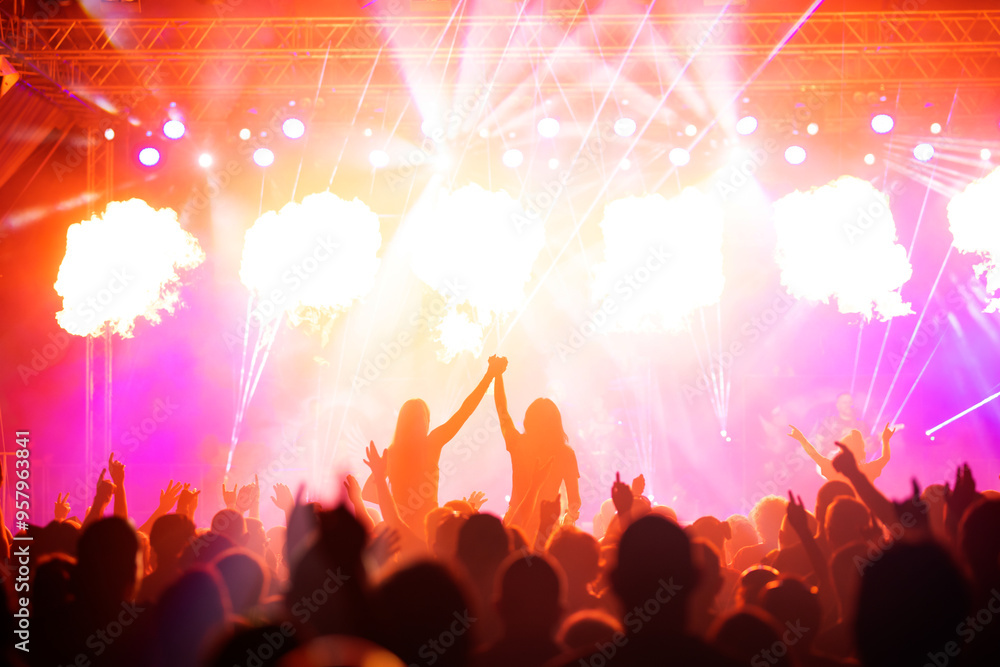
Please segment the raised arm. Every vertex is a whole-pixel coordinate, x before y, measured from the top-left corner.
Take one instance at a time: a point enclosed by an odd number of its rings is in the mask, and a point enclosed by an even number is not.
[[[83,526],[85,528],[95,521],[101,518],[115,491],[115,485],[109,480],[105,480],[106,469],[102,469],[97,485],[93,502],[89,512],[84,519]]]
[[[855,489],[861,501],[868,507],[878,520],[888,527],[894,525],[898,520],[895,505],[879,492],[865,474],[861,472],[853,453],[842,443],[836,442],[841,451],[834,458],[832,462],[833,468],[845,476]]]
[[[887,423],[881,435],[881,450],[880,457],[868,464],[873,472],[873,477],[877,477],[888,463],[890,459],[890,440],[896,429],[891,429]]]
[[[353,506],[356,519],[365,528],[366,532],[370,537],[374,535],[374,529],[375,525],[364,504],[361,493],[362,493],[359,483],[353,475],[349,474],[345,477],[344,485],[348,498]]]
[[[400,533],[401,537],[411,538],[420,542],[420,539],[402,519],[395,501],[390,491],[387,480],[387,465],[388,451],[383,452],[380,456],[372,440],[369,445],[366,451],[367,458],[363,461],[371,470],[369,481],[373,482],[377,491],[379,507],[385,522]]]
[[[109,458],[108,465],[108,469],[111,479],[115,486],[113,511],[114,515],[126,520],[128,519],[126,494],[124,487],[124,464],[119,460],[114,460],[114,455],[111,451]]]
[[[153,525],[157,519],[170,512],[174,505],[179,499],[182,489],[182,484],[179,482],[174,484],[172,478],[168,483],[166,490],[161,490],[159,503],[156,509],[143,525],[139,527],[139,531],[149,535]]]
[[[826,477],[826,471],[830,471],[830,461],[820,454],[799,429],[789,424],[791,431],[788,435],[794,439],[799,443],[810,458],[819,466]]]
[[[439,450],[453,438],[475,410],[484,396],[490,383],[496,375],[502,372],[501,363],[497,357],[491,357],[489,362],[488,369],[479,383],[462,404],[456,413],[443,424],[430,432],[428,436],[429,445]]]
[[[516,428],[508,410],[507,401],[503,379],[502,371],[495,376],[494,383],[494,400],[497,413],[500,424],[501,432],[505,434],[515,431]],[[506,361],[504,358],[504,366]]]

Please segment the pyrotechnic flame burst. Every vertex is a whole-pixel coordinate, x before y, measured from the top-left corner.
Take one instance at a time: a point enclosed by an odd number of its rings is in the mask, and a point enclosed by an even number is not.
[[[717,202],[695,188],[687,188],[678,197],[667,199],[657,194],[616,200],[606,206],[601,224],[605,245],[604,261],[594,269],[593,290],[595,297],[603,302],[611,301],[615,312],[606,330],[637,332],[677,331],[685,328],[688,316],[699,308],[718,303],[724,286],[722,246],[723,210]]]
[[[808,192],[795,191],[775,203],[774,218],[777,235],[776,257],[781,273],[781,282],[795,298],[828,303],[831,298],[836,299],[839,312],[846,314],[859,314],[867,320],[871,320],[873,309],[881,320],[913,313],[910,304],[903,302],[899,291],[913,273],[905,248],[897,243],[897,232],[887,197],[866,181],[844,175],[837,180]]]
[[[1000,167],[983,178],[971,182],[963,192],[953,197],[948,207],[949,224],[955,248],[964,253],[978,253],[983,261],[974,267],[977,275],[981,277],[985,274],[987,290],[992,297],[984,312],[995,312],[1000,310],[1000,297],[993,296],[1000,290],[1000,268],[997,264],[997,259],[1000,255],[1000,193]]]
[[[417,277],[444,297],[448,307],[436,326],[437,338],[444,348],[437,354],[442,361],[449,361],[464,350],[478,356],[482,353],[484,332],[494,322],[513,312],[524,298],[524,288],[531,277],[531,268],[544,244],[544,232],[537,216],[530,219],[520,205],[504,191],[490,192],[474,183],[450,192],[444,189],[431,192],[431,198],[407,217],[407,238],[411,267]]]
[[[131,337],[136,318],[143,317],[155,325],[161,321],[161,310],[172,314],[179,301],[180,280],[176,270],[194,268],[206,258],[196,239],[180,227],[176,213],[168,208],[156,210],[140,199],[109,203],[103,214],[69,226],[66,250],[54,287],[63,299],[63,309],[55,315],[58,322],[68,333],[83,336],[99,336],[107,328],[125,338]]]
[[[290,202],[277,212],[270,211],[261,216],[246,233],[240,272],[241,282],[250,289],[256,300],[255,316],[262,321],[272,320],[285,311],[292,323],[330,321],[371,290],[379,263],[376,254],[382,244],[378,216],[358,199],[346,201],[330,192],[308,195],[301,203]]]

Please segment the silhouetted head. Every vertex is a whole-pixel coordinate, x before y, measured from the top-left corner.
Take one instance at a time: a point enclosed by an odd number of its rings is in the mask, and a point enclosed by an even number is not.
[[[847,482],[836,480],[825,482],[820,488],[817,493],[815,509],[815,517],[820,528],[825,528],[825,524],[826,514],[831,503],[838,497],[855,497],[855,493],[852,487]]]
[[[174,513],[159,517],[154,523],[150,533],[150,545],[156,556],[160,565],[174,561],[179,557],[183,549],[195,535],[195,525],[186,515]]]
[[[430,416],[428,405],[421,399],[411,399],[404,402],[398,414],[392,445],[404,447],[410,444],[422,441],[429,434]]]
[[[727,518],[726,523],[730,525],[731,537],[726,543],[727,557],[730,564],[739,550],[745,547],[754,545],[758,543],[758,536],[753,524],[746,516],[740,515],[733,515]]]
[[[524,421],[525,435],[540,444],[566,444],[568,439],[563,427],[561,413],[553,401],[547,398],[539,398],[532,402],[526,410]]]
[[[966,511],[959,525],[959,544],[962,556],[969,569],[973,580],[982,593],[1000,584],[1000,569],[998,569],[998,558],[1000,558],[1000,500],[981,499],[970,506]]]
[[[454,511],[445,507],[436,507],[429,512],[424,519],[425,529],[425,540],[427,544],[433,546],[435,539],[435,535],[442,522],[447,518],[455,515]]]
[[[570,588],[577,588],[584,587],[596,579],[599,573],[600,545],[594,537],[573,526],[562,526],[552,534],[545,550],[561,567],[567,578],[567,583]]]
[[[933,542],[914,544],[899,542],[888,549],[866,569],[862,579],[854,627],[861,664],[867,667],[889,667],[925,664],[929,655],[939,653],[950,641],[964,647],[966,641],[960,637],[958,628],[967,615],[969,600],[964,580],[945,549]]]
[[[230,599],[233,612],[245,616],[256,606],[260,604],[270,585],[270,574],[265,564],[257,557],[245,551],[234,550],[220,556],[213,564],[224,583]]]
[[[611,574],[612,588],[628,610],[654,600],[658,613],[654,614],[646,608],[658,624],[675,628],[683,627],[686,601],[699,580],[692,560],[690,541],[681,528],[665,518],[650,514],[636,521],[625,530],[619,543],[618,562]]]
[[[862,542],[853,542],[834,551],[830,559],[830,575],[836,591],[843,617],[853,619],[857,609],[857,601],[863,572],[872,561],[868,553],[868,546]]]
[[[453,561],[456,555],[459,534],[467,519],[453,513],[443,519],[435,532],[433,541],[430,545],[433,552],[438,559],[447,562]]]
[[[467,665],[474,642],[477,618],[471,611],[469,600],[444,566],[435,563],[425,562],[408,567],[389,576],[373,594],[373,604],[375,616],[374,633],[377,642],[394,653],[407,664],[434,664],[440,667],[463,666]]]
[[[831,549],[834,550],[852,542],[864,539],[871,526],[871,518],[867,507],[853,497],[840,497],[835,499],[828,509],[826,517],[825,533]]]
[[[781,525],[787,510],[787,499],[774,495],[768,495],[758,501],[751,511],[750,517],[763,543],[776,546],[778,539]]]
[[[720,554],[725,554],[725,542],[732,538],[732,529],[728,522],[723,522],[713,516],[703,516],[696,520],[688,527],[687,531],[690,537],[695,538],[702,538],[713,544]]]
[[[492,578],[500,564],[510,552],[510,543],[508,534],[499,518],[489,514],[477,514],[467,519],[459,531],[456,552],[457,557],[478,585],[492,586]],[[484,577],[490,578],[486,582]]]
[[[72,598],[72,578],[76,560],[66,554],[56,553],[43,556],[38,561],[31,590],[31,597],[32,611],[40,617],[44,617],[54,613],[61,613]]]
[[[821,606],[816,592],[795,577],[782,577],[766,585],[761,595],[761,607],[783,626],[792,630],[796,634],[795,652],[805,654],[820,632],[821,620]]]
[[[750,607],[721,618],[717,622],[712,633],[712,643],[716,650],[737,664],[766,664],[775,667],[793,667],[795,664],[787,652],[779,649],[788,647],[782,641],[782,628],[766,613],[758,609]]]
[[[235,510],[227,509],[223,509],[216,513],[213,517],[211,524],[211,530],[213,534],[221,535],[226,538],[233,544],[237,546],[244,546],[247,542],[249,536],[246,529],[246,523],[242,513]]]
[[[511,554],[503,563],[497,572],[495,604],[508,636],[553,637],[563,609],[562,597],[564,585],[558,572],[546,556],[542,554],[526,554],[522,552]]]
[[[74,585],[79,599],[96,611],[101,612],[115,609],[124,601],[131,599],[135,591],[138,572],[137,558],[139,543],[134,530],[124,519],[113,516],[93,522],[83,533],[77,545],[77,565],[74,572]]]
[[[158,603],[156,612],[158,616],[157,626],[160,656],[164,664],[200,664],[210,649],[214,640],[224,632],[229,603],[225,588],[214,572],[202,566],[198,566],[186,572],[164,591]]]
[[[596,609],[577,612],[566,618],[557,634],[557,640],[571,652],[579,652],[599,650],[600,646],[606,646],[614,642],[616,633],[623,633],[623,629],[619,621],[605,612]]]
[[[768,584],[778,579],[779,573],[774,568],[763,565],[757,565],[749,568],[742,573],[737,591],[737,606],[754,605],[759,605],[761,593]]]

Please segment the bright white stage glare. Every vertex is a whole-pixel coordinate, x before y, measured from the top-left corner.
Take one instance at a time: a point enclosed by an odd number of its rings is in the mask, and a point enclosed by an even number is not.
[[[294,118],[287,118],[282,125],[282,131],[287,138],[296,139],[302,137],[305,131],[305,125],[300,119]]]
[[[973,267],[976,274],[985,280],[989,301],[984,312],[997,312],[1000,308],[1000,238],[996,223],[996,212],[1000,206],[1000,169],[994,169],[991,173],[968,184],[964,190],[953,197],[949,203],[947,209],[950,230],[953,236],[953,247],[963,253],[975,253],[981,261]]]
[[[163,134],[168,138],[174,140],[180,139],[184,136],[186,128],[182,122],[177,120],[167,120],[163,126]]]
[[[370,164],[376,169],[386,167],[389,163],[390,159],[387,153],[379,148],[370,152],[369,159]]]
[[[105,131],[104,135],[106,139],[106,140],[110,141],[114,139],[115,137],[115,133],[114,129],[108,127]]]
[[[726,437],[727,435],[727,431],[724,429],[723,428],[720,432],[720,434],[722,437]]]
[[[669,160],[674,166],[681,167],[687,165],[690,161],[690,154],[686,149],[678,147],[671,150],[668,155]]]
[[[509,168],[515,168],[521,165],[523,161],[523,155],[521,151],[517,149],[509,149],[502,155],[502,163]]]
[[[269,148],[257,148],[253,154],[253,160],[258,166],[265,167],[270,166],[274,161],[274,154]]]
[[[542,118],[538,123],[537,128],[540,135],[545,138],[553,138],[558,134],[560,127],[559,121],[557,119],[550,117]]]
[[[885,134],[891,131],[894,126],[894,121],[892,117],[887,114],[878,114],[873,117],[871,121],[871,126],[874,131],[879,134]]]
[[[559,166],[559,160],[556,158],[550,158],[548,162],[548,165],[550,169],[554,170],[558,168]]]
[[[938,123],[936,122],[931,124],[930,129],[931,133],[936,135],[940,133],[942,129],[942,126]]]
[[[864,160],[865,164],[870,165],[874,165],[876,159],[874,154],[869,153],[865,155]]]
[[[788,163],[794,165],[800,165],[806,160],[806,152],[804,148],[800,146],[794,145],[788,147],[785,152],[785,158]]]
[[[636,129],[636,122],[632,119],[627,117],[623,117],[616,120],[614,124],[614,130],[617,135],[621,137],[629,137],[633,135]]]
[[[212,155],[206,153],[202,153],[198,159],[198,164],[203,168],[207,168],[211,167],[214,161]]]
[[[687,136],[692,137],[697,133],[697,127],[692,124],[688,124],[685,128],[684,132]]]
[[[620,163],[620,168],[623,170],[628,170],[630,169],[631,163],[629,159],[625,158],[623,158]]]
[[[487,138],[489,135],[489,129],[484,127],[479,130],[479,136],[482,138]]]
[[[807,131],[809,135],[815,135],[819,132],[819,127],[817,123],[813,122],[807,126]]]
[[[239,132],[239,138],[245,141],[250,139],[251,135],[251,131],[247,128],[242,128]]]
[[[920,143],[914,149],[913,154],[916,159],[922,162],[926,162],[933,158],[935,152],[933,146],[927,143]]]
[[[363,132],[364,136],[367,137],[371,137],[372,135],[372,129],[370,128],[365,128]]]
[[[160,161],[160,154],[158,150],[152,147],[146,147],[141,149],[137,157],[142,165],[149,167],[155,166]]]
[[[758,129],[758,119],[750,114],[739,119],[736,124],[736,130],[738,134],[745,136],[752,134]]]
[[[985,161],[989,161],[991,159],[992,155],[990,150],[985,148],[980,151],[980,158]]]

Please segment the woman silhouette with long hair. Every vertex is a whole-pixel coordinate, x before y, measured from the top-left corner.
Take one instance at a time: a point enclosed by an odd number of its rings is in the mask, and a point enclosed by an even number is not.
[[[499,372],[499,360],[491,357],[485,375],[455,413],[443,424],[431,430],[429,408],[422,399],[412,399],[405,402],[399,411],[392,441],[386,452],[388,477],[391,493],[403,521],[418,535],[424,535],[425,516],[438,505],[439,460],[442,449],[457,433],[474,411],[484,396],[490,383]],[[369,478],[363,490],[363,498],[371,502],[378,502],[376,487]]]
[[[500,358],[503,362],[495,379],[494,397],[502,434],[512,462],[512,489],[508,517],[520,516],[530,540],[538,528],[541,502],[554,500],[560,493],[560,488],[565,484],[567,508],[563,522],[570,524],[576,521],[582,504],[579,489],[579,471],[575,452],[569,445],[558,407],[549,398],[539,398],[531,403],[525,413],[523,434],[517,430],[508,411],[502,373],[506,367],[506,358]]]

